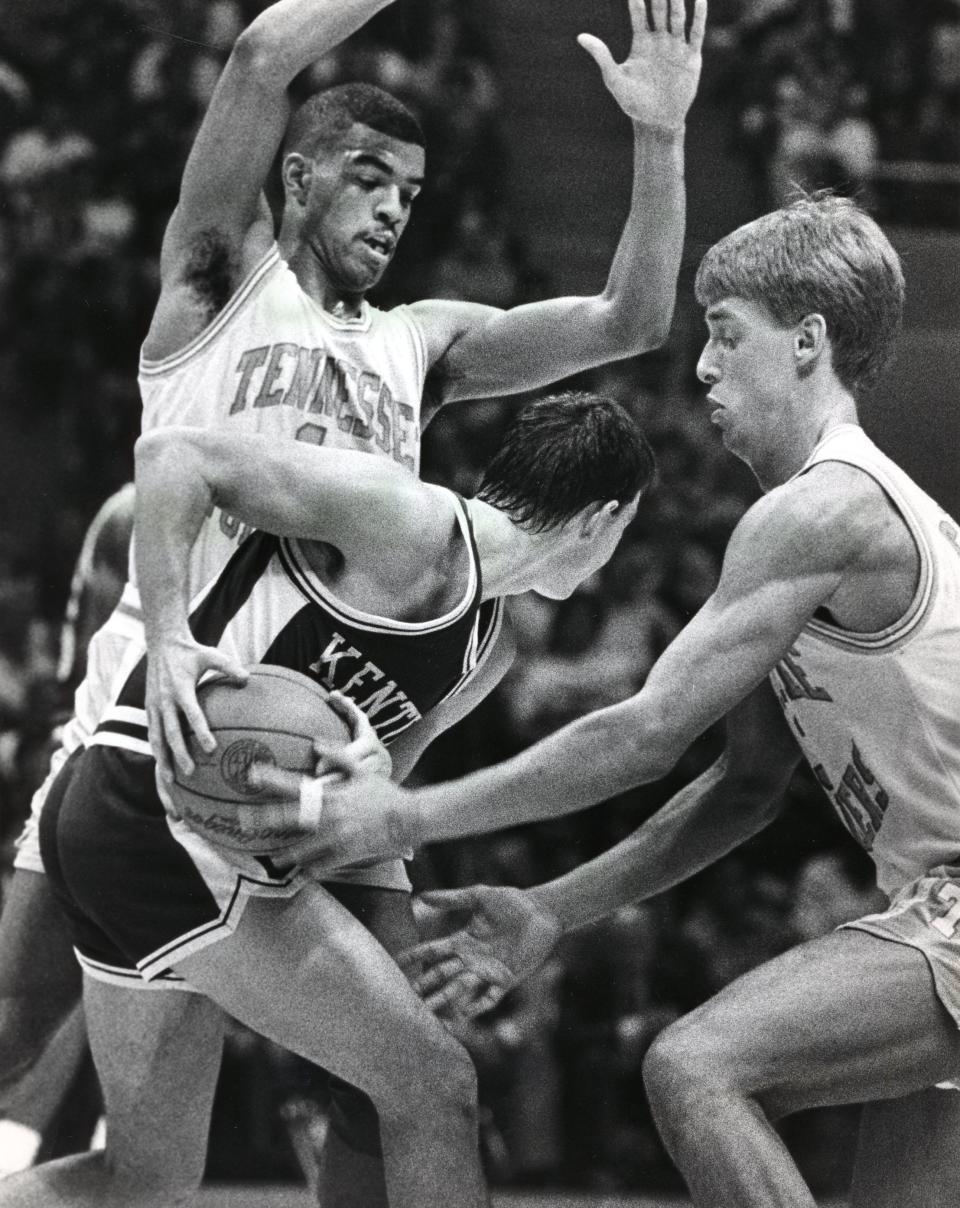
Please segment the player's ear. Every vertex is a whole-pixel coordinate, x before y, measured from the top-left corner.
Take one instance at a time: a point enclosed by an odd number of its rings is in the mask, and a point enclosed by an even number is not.
[[[281,170],[281,178],[283,183],[285,196],[293,197],[301,206],[305,204],[309,193],[312,171],[312,161],[298,152],[288,152],[283,158]]]
[[[818,360],[827,344],[827,324],[822,314],[815,312],[803,317],[797,325],[794,337],[794,356],[798,367],[802,370],[808,369]]]
[[[594,537],[614,520],[618,515],[622,506],[618,500],[609,500],[605,502],[591,504],[584,510],[584,520],[581,532],[584,537]]]

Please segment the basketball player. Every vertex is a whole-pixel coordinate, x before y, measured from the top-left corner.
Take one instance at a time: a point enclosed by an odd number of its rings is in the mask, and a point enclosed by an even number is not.
[[[80,979],[58,908],[50,895],[30,893],[34,878],[28,872],[14,875],[4,904],[5,942],[0,948],[0,983],[6,990],[0,1002],[0,1044],[12,1046],[0,1059],[0,1069],[10,1070],[12,1086],[3,1097],[0,1124],[0,1174],[28,1166],[35,1158],[44,1136],[79,1068],[86,1046],[80,1003]],[[109,497],[96,514],[85,535],[72,579],[61,635],[57,674],[59,693],[65,706],[87,674],[87,642],[116,606],[126,579],[130,539],[133,527],[133,486],[129,483]],[[30,1058],[52,1036],[39,1067],[30,1067]],[[33,1027],[36,1040],[20,1048],[23,1026]],[[24,1024],[12,1026],[15,1015]],[[14,1076],[27,1066],[22,1079]]]
[[[216,1067],[206,1041],[220,1009],[366,1091],[378,1111],[390,1208],[465,1208],[486,1203],[477,1150],[474,1076],[469,1057],[422,1004],[389,954],[332,894],[295,863],[220,851],[181,821],[169,822],[157,793],[145,712],[182,758],[170,685],[190,684],[209,667],[241,678],[246,666],[263,660],[308,674],[354,701],[386,744],[400,753],[425,712],[466,685],[483,658],[481,602],[532,589],[563,598],[610,557],[652,475],[653,454],[623,406],[593,395],[567,394],[527,404],[505,436],[470,504],[383,458],[248,435],[176,428],[146,434],[137,445],[137,559],[147,634],[125,657],[114,699],[86,750],[77,752],[58,777],[40,821],[44,862],[74,924],[90,1037],[107,1104],[107,1151],[34,1168],[0,1185],[0,1206],[184,1203],[200,1180]],[[213,504],[257,526],[189,611],[189,550]],[[186,983],[197,1008],[158,1051],[143,1044],[155,1018],[167,1023],[162,1002]]]
[[[813,1208],[814,1201],[771,1122],[784,1114],[819,1105],[866,1101],[853,1201],[860,1208],[959,1204],[954,1158],[960,1131],[958,1096],[936,1087],[960,1075],[960,527],[869,440],[857,422],[857,398],[887,362],[902,317],[903,281],[899,259],[878,227],[848,199],[805,199],[738,229],[707,252],[695,282],[710,334],[697,368],[725,447],[750,464],[766,494],[736,526],[715,593],[659,660],[639,694],[569,725],[510,761],[450,784],[406,795],[382,782],[329,794],[315,854],[336,861],[564,814],[665,775],[703,729],[727,714],[726,756],[616,848],[565,877],[529,892],[480,889],[451,903],[474,908],[466,929],[415,954],[440,965],[421,985],[454,1002],[489,1004],[549,951],[558,933],[672,886],[754,834],[770,820],[802,751],[851,834],[870,852],[891,907],[756,968],[660,1035],[646,1058],[646,1086],[662,1137],[698,1205]],[[363,817],[346,812],[362,793]]]
[[[287,88],[301,70],[328,52],[385,6],[385,0],[280,0],[261,13],[236,43],[194,142],[161,252],[161,293],[142,352],[140,379],[144,430],[172,423],[229,427],[384,455],[416,471],[421,427],[446,402],[528,390],[598,364],[658,346],[669,328],[683,233],[683,127],[699,76],[706,2],[695,0],[687,36],[683,3],[653,0],[649,24],[640,6],[631,6],[634,39],[627,59],[618,66],[597,38],[580,37],[634,130],[634,179],[629,214],[604,289],[594,297],[556,299],[505,311],[469,303],[431,300],[381,313],[364,300],[389,265],[426,171],[422,133],[413,115],[382,91],[352,84],[317,95],[292,113]],[[192,582],[197,587],[224,563],[244,531],[234,518],[216,510],[194,548]],[[368,871],[367,922],[392,945],[414,933],[374,891],[392,886]],[[106,677],[91,688],[66,736],[71,750],[95,729],[110,684]],[[45,894],[39,851],[28,835],[17,856],[18,896]],[[16,1051],[27,1065],[40,1053],[43,1036],[21,1018],[14,995],[14,1038],[0,1047]],[[284,206],[277,240],[262,188],[281,147]],[[140,605],[132,585],[101,641],[126,642]],[[493,650],[485,673],[487,690],[506,667],[507,652]],[[352,1155],[348,1182],[366,1208],[374,1203],[373,1192],[362,1186]],[[42,807],[52,776],[36,796],[35,813]],[[18,926],[16,917],[2,921],[4,934]]]

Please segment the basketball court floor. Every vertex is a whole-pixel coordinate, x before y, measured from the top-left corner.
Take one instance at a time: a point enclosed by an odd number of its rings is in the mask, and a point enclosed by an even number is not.
[[[315,1201],[305,1189],[294,1187],[274,1187],[248,1184],[211,1186],[205,1189],[197,1201],[196,1208],[315,1208]],[[681,1198],[628,1198],[599,1195],[588,1197],[573,1194],[557,1193],[524,1194],[504,1192],[493,1196],[493,1208],[689,1208],[689,1200]],[[824,1201],[821,1208],[844,1208],[842,1200]]]

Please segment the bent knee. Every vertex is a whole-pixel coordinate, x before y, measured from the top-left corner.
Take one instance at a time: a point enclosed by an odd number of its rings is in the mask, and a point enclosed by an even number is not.
[[[464,1046],[445,1030],[441,1030],[426,1040],[420,1049],[409,1077],[403,1080],[391,1102],[384,1105],[378,1104],[378,1110],[393,1115],[409,1115],[412,1110],[427,1110],[461,1116],[475,1117],[477,1106],[477,1075],[472,1060]]]
[[[650,1046],[643,1063],[643,1078],[650,1098],[668,1100],[684,1099],[698,1092],[717,1091],[725,1088],[734,1091],[738,1089],[738,1074],[741,1064],[736,1051],[736,1039],[682,1018],[664,1029]]]

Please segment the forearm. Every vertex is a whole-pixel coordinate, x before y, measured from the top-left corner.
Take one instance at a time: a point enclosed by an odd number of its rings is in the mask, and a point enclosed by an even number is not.
[[[762,791],[729,782],[721,759],[679,792],[652,817],[613,848],[562,877],[529,891],[539,904],[556,917],[563,931],[583,926],[631,902],[652,897],[681,882],[746,841],[768,823],[780,799],[780,789]]]
[[[278,0],[255,19],[242,36],[242,44],[255,52],[255,61],[260,64],[266,81],[284,90],[300,71],[335,48],[394,0]]]
[[[684,750],[639,721],[632,701],[593,713],[567,726],[512,759],[457,780],[422,789],[408,797],[405,804],[414,844],[442,841],[556,817],[594,805],[637,785],[661,777]]]
[[[684,129],[670,130],[634,123],[634,172],[630,210],[610,270],[602,299],[608,314],[607,322],[618,331],[621,343],[639,343],[634,352],[658,346],[668,337],[674,306],[685,231]]]
[[[212,492],[201,470],[199,452],[187,441],[181,441],[167,433],[154,433],[147,437],[141,437],[136,446],[135,563],[148,644],[161,637],[187,636],[190,592],[189,573],[191,549],[213,504]]]

